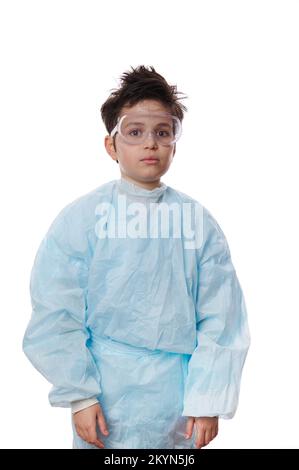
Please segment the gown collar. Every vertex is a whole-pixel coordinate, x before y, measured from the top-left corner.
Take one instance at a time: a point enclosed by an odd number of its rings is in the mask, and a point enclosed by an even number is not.
[[[157,200],[160,198],[167,188],[166,184],[160,181],[160,186],[155,188],[151,190],[146,189],[125,179],[122,177],[117,180],[117,185],[121,192],[125,193],[129,195],[143,198],[147,198],[153,200]]]

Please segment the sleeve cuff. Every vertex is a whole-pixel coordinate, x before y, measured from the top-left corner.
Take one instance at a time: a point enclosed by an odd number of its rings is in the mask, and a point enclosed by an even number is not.
[[[182,416],[205,417],[213,417],[217,416],[223,419],[232,419],[235,415],[238,403],[238,394],[235,387],[226,387],[224,391],[220,392],[212,392],[208,395],[201,395],[196,391],[190,392],[187,399],[185,397]]]
[[[74,401],[71,403],[71,407],[72,413],[73,414],[84,409],[93,405],[97,403],[99,403],[98,399],[95,397],[92,398]]]

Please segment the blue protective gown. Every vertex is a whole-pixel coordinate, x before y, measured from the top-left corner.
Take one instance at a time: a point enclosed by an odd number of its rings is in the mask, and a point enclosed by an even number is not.
[[[217,416],[228,419],[233,417],[237,409],[242,371],[250,343],[247,315],[243,294],[234,268],[226,239],[217,222],[206,208],[189,196],[164,184],[151,191],[121,178],[104,184],[67,205],[54,220],[39,247],[31,273],[30,288],[33,310],[23,341],[23,350],[33,365],[53,386],[49,394],[51,406],[70,407],[73,401],[97,397],[101,405],[110,433],[108,437],[100,436],[107,448],[193,448],[195,439],[184,440],[187,416]],[[199,218],[194,217],[195,236],[202,240],[201,245],[186,249],[183,237],[137,237],[121,236],[115,229],[125,222],[115,216],[119,206],[119,196],[125,196],[127,207],[132,203],[142,203],[148,217],[151,201],[158,208],[163,202],[169,205],[173,203],[182,208],[185,203],[201,209]],[[74,427],[73,448],[94,448],[78,436]],[[110,234],[103,238],[104,229]],[[132,221],[133,213],[126,219]]]

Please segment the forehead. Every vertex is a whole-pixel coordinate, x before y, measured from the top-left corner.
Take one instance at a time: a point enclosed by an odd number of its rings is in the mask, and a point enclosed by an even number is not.
[[[170,108],[166,106],[160,102],[155,100],[145,100],[139,102],[131,107],[125,106],[121,109],[120,116],[121,116],[127,113],[141,114],[146,113],[161,113],[170,112]]]
[[[167,116],[161,115],[152,115],[137,113],[132,114],[128,114],[122,121],[121,128],[129,128],[133,126],[142,126],[147,125],[160,126],[165,128],[169,128],[173,125],[172,122],[172,118]]]

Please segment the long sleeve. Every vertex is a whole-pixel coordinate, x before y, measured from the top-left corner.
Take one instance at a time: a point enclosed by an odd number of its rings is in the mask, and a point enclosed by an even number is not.
[[[72,414],[76,413],[97,403],[99,403],[99,400],[95,397],[88,399],[80,400],[72,402],[71,405]]]
[[[204,208],[203,215],[203,243],[197,253],[198,271],[198,285],[196,291],[196,322],[197,345],[189,361],[185,387],[183,416],[205,417],[218,416],[225,419],[231,419],[237,410],[242,370],[250,344],[250,337],[245,302],[241,287],[232,262],[229,247],[223,232],[209,211]]]
[[[84,256],[79,250],[74,249],[69,241],[70,232],[64,218],[63,210],[51,226],[40,245],[33,264],[30,281],[30,291],[32,307],[32,314],[23,339],[23,351],[33,365],[53,386],[49,394],[49,401],[52,406],[71,407],[73,402],[98,396],[101,392],[99,371],[90,351],[86,345],[89,337],[86,325],[88,265]],[[79,236],[77,228],[73,227],[72,236]]]

